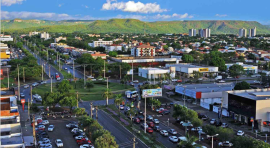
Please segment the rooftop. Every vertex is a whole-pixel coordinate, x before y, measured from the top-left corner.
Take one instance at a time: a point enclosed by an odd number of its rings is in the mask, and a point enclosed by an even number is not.
[[[233,91],[229,91],[228,93],[242,97],[247,98],[253,100],[267,100],[269,99],[270,101],[270,89],[248,89],[250,90],[245,90]]]
[[[182,88],[182,90],[184,86],[185,87],[187,91],[188,90],[198,92],[206,93],[207,92],[216,92],[229,91],[233,89],[234,88],[234,84],[232,83],[214,83],[210,84],[196,84],[184,85],[180,85],[176,86],[176,92],[178,88]],[[179,93],[182,91],[178,92]]]
[[[4,145],[8,145],[19,144],[23,144],[23,141],[21,136],[12,136],[14,137],[6,138],[2,138],[1,140],[1,144]]]
[[[167,65],[180,67],[193,68],[202,68],[209,67],[209,68],[214,66],[205,66],[201,65],[201,66],[196,65],[192,65],[188,63],[183,63],[179,64],[169,64]]]

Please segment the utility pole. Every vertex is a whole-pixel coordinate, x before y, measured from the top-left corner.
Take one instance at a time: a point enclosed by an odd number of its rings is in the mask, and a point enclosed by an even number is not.
[[[105,59],[104,61],[104,80],[105,78]]]
[[[93,103],[91,101],[90,106],[90,111],[91,109],[90,113],[91,112],[90,116],[91,114],[91,118],[93,118],[93,112],[92,114],[93,107]]]
[[[33,115],[33,121],[30,122],[33,122],[33,142],[34,148],[36,144],[35,137],[36,137],[35,133],[36,135],[35,130],[35,115]]]
[[[56,58],[57,61],[55,62],[58,62],[58,51],[57,54],[57,60]]]
[[[42,82],[43,80],[43,63],[42,65]]]
[[[145,98],[145,110],[144,121],[145,123],[144,128],[145,134],[146,132],[146,96]]]
[[[51,67],[49,64],[49,77],[51,77],[50,71],[50,67]]]
[[[49,59],[48,50],[49,50],[47,47],[47,62]]]
[[[9,69],[7,67],[7,71],[8,81],[8,89],[9,87]]]
[[[119,70],[120,68],[120,81],[121,79],[121,65],[118,66],[120,66]]]
[[[133,72],[134,74],[133,65],[133,59],[132,62],[132,83],[133,81]]]
[[[74,63],[74,59],[73,61],[73,82],[75,79],[75,72]]]
[[[108,105],[108,76],[107,78],[107,89],[106,102],[107,107]]]
[[[17,64],[18,74],[18,96],[20,102],[20,84],[19,71],[19,66]]]
[[[134,136],[133,141],[133,148],[135,148],[136,144],[136,138]]]
[[[93,76],[92,73],[92,64],[91,67],[91,76]]]
[[[61,62],[60,58],[60,54],[58,58],[59,64],[59,72],[60,70],[60,60]]]
[[[51,79],[51,94],[52,92],[52,77],[50,77]]]
[[[77,98],[77,109],[78,107],[78,98],[79,100],[78,95],[78,91],[76,92]]]
[[[30,89],[31,101],[31,105],[32,103],[32,86],[31,84]]]
[[[28,99],[28,117],[30,120],[30,104]]]
[[[25,77],[24,66],[23,69],[23,81],[25,84]]]
[[[98,106],[96,106],[96,119],[98,119]]]
[[[84,89],[86,84],[85,77],[85,64],[84,66]]]

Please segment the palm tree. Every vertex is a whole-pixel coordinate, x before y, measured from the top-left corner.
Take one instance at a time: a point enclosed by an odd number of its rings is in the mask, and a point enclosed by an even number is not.
[[[115,104],[118,105],[119,109],[119,118],[120,116],[120,107],[121,103],[125,100],[122,98],[122,94],[117,94],[114,101]]]
[[[132,121],[132,120],[136,113],[136,110],[133,108],[129,108],[131,109],[127,111],[127,116],[128,114],[131,120],[131,126],[133,122]]]
[[[113,94],[109,88],[105,90],[103,94],[102,95],[104,99],[105,97],[105,99],[113,97]],[[108,102],[108,100],[106,101]],[[108,103],[106,104],[108,105]]]
[[[85,116],[80,117],[79,120],[80,124],[84,130],[86,127],[88,130],[88,134],[89,132],[89,126],[95,121],[90,117],[85,115]]]
[[[193,136],[189,136],[189,134],[186,134],[186,141],[182,141],[178,143],[177,147],[180,148],[196,148],[201,147],[199,145],[195,143],[198,139],[197,137]]]

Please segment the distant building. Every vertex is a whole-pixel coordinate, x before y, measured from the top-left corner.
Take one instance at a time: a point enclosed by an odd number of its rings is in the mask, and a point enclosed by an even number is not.
[[[76,37],[74,38],[81,41],[83,39],[80,37]]]
[[[31,35],[37,35],[41,33],[39,32],[33,31],[35,32],[29,32],[29,37],[33,36]]]
[[[50,37],[49,33],[45,32],[44,32],[40,34],[40,38],[44,38],[42,39],[46,40],[50,39]]]
[[[247,29],[243,28],[242,28],[240,29],[239,30],[239,37],[246,37],[247,35]]]
[[[12,39],[11,35],[8,35],[0,34],[0,41],[4,42],[5,41],[13,41],[13,37]]]
[[[148,44],[149,45],[143,44],[132,48],[131,51],[131,55],[135,57],[151,56],[155,56],[155,47],[153,46],[151,46]]]
[[[104,41],[101,39],[97,40],[99,41],[93,41],[93,43],[88,43],[89,46],[94,47],[105,47],[107,45],[112,45],[113,43],[113,41]]]
[[[229,67],[231,67],[231,66],[236,64],[237,65],[241,65],[246,73],[247,74],[257,74],[258,72],[258,66],[248,65],[245,64],[241,62],[236,62],[238,63],[231,63],[225,64],[227,68],[228,71]]]
[[[162,69],[160,68],[139,68],[139,70],[138,75],[145,78],[150,79],[156,79],[163,78],[167,75],[165,74],[170,74],[171,79],[172,78],[175,78],[175,68]]]
[[[211,37],[211,29],[207,28],[205,29],[200,29],[199,32],[199,36],[202,37],[206,38]]]
[[[101,53],[97,52],[96,52],[93,54],[90,55],[95,59],[99,57],[100,57],[105,60],[106,60],[106,54]]]
[[[10,50],[8,48],[7,44],[1,43],[0,44],[0,55],[1,53],[0,58],[1,60],[6,59],[10,59]]]
[[[61,40],[66,40],[66,37],[64,37],[60,36],[60,37],[54,39],[55,44],[56,43],[60,41]]]
[[[107,45],[106,44],[105,49],[107,52],[114,51],[122,51],[122,46],[120,45],[114,44],[110,44],[112,45]]]
[[[88,34],[89,37],[100,37],[100,35],[96,34]]]
[[[254,28],[249,30],[249,37],[255,37],[256,35],[256,27],[254,27]]]
[[[190,37],[195,36],[196,36],[196,29],[189,29],[189,35]]]

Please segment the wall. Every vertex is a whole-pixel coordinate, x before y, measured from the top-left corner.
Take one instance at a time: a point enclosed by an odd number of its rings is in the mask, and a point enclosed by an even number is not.
[[[270,100],[257,100],[256,103],[256,119],[262,119],[262,121],[269,121],[270,119],[268,119],[268,114],[266,113],[270,112]]]
[[[208,92],[206,93],[202,93],[201,99],[202,98],[221,98],[222,96],[222,92]]]

